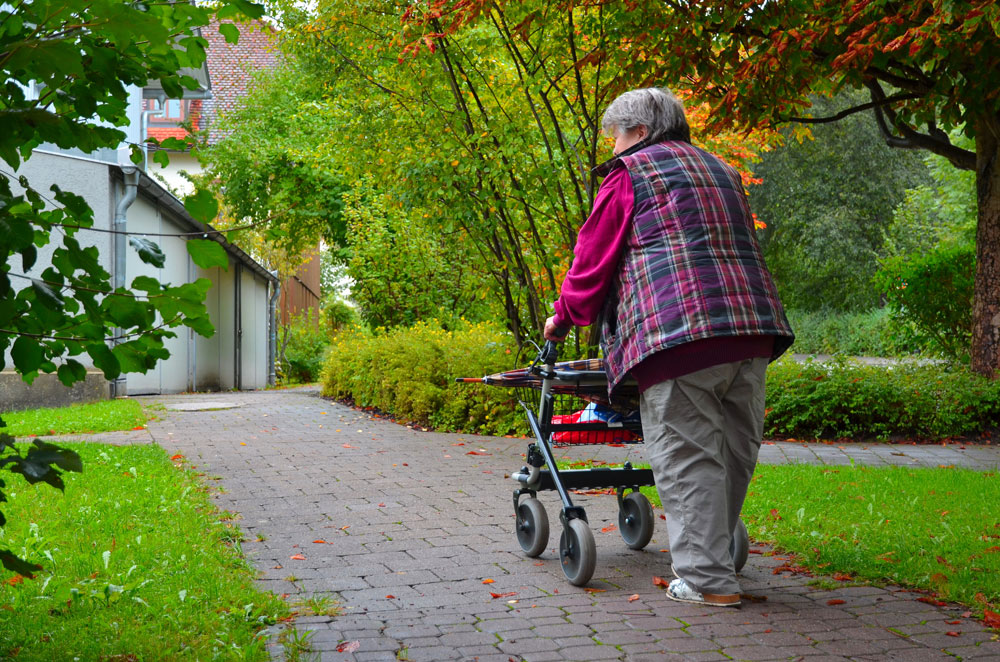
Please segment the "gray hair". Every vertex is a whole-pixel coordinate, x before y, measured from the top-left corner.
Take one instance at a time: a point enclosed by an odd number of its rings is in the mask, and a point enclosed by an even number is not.
[[[668,88],[652,88],[636,89],[623,93],[612,102],[603,115],[602,129],[609,134],[615,129],[626,131],[642,126],[646,127],[650,141],[679,140],[690,142],[690,130],[685,115],[683,104]]]

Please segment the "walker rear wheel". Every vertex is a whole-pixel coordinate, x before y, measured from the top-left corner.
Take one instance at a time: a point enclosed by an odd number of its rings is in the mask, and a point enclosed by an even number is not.
[[[739,572],[746,563],[749,555],[749,539],[747,530],[742,520],[738,518],[737,524],[734,530],[732,542],[730,548],[730,552],[733,559],[735,571]]]
[[[560,542],[560,558],[564,573],[571,585],[578,586],[585,585],[593,575],[596,565],[596,549],[593,535],[586,521],[578,518],[569,520],[561,535]]]
[[[533,558],[539,556],[547,545],[550,533],[548,517],[543,506],[537,498],[531,497],[521,502],[518,506],[516,513],[516,535],[519,543],[526,556]]]
[[[619,530],[624,541],[629,548],[635,550],[641,550],[649,543],[653,535],[655,519],[652,507],[648,499],[641,492],[633,491],[622,499],[618,517]]]

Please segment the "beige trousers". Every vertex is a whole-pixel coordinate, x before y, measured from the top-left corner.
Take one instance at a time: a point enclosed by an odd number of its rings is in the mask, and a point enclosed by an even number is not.
[[[756,463],[763,433],[766,357],[718,365],[654,385],[641,394],[640,406],[645,447],[665,513],[674,573],[702,593],[731,594],[740,592],[730,552],[732,537]]]

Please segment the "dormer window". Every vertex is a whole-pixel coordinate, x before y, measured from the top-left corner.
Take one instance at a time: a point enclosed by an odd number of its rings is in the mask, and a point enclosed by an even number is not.
[[[151,124],[168,124],[175,125],[183,121],[187,118],[189,101],[181,99],[166,99],[164,104],[165,112],[159,115],[152,115],[148,118]],[[154,99],[144,99],[144,105],[146,110],[155,110],[159,109],[159,102]]]

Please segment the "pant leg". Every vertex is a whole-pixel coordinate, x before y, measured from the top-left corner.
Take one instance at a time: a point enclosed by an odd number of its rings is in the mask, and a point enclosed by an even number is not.
[[[730,552],[732,529],[729,523],[730,497],[728,486],[723,399],[741,364],[729,362],[651,386],[641,395],[640,406],[646,451],[665,512],[674,571],[701,593],[731,594],[740,592]]]
[[[724,456],[728,479],[728,513],[729,529],[733,530],[739,517],[756,464],[763,434],[765,403],[765,383],[768,358],[755,358],[742,363],[722,402],[725,437]]]

